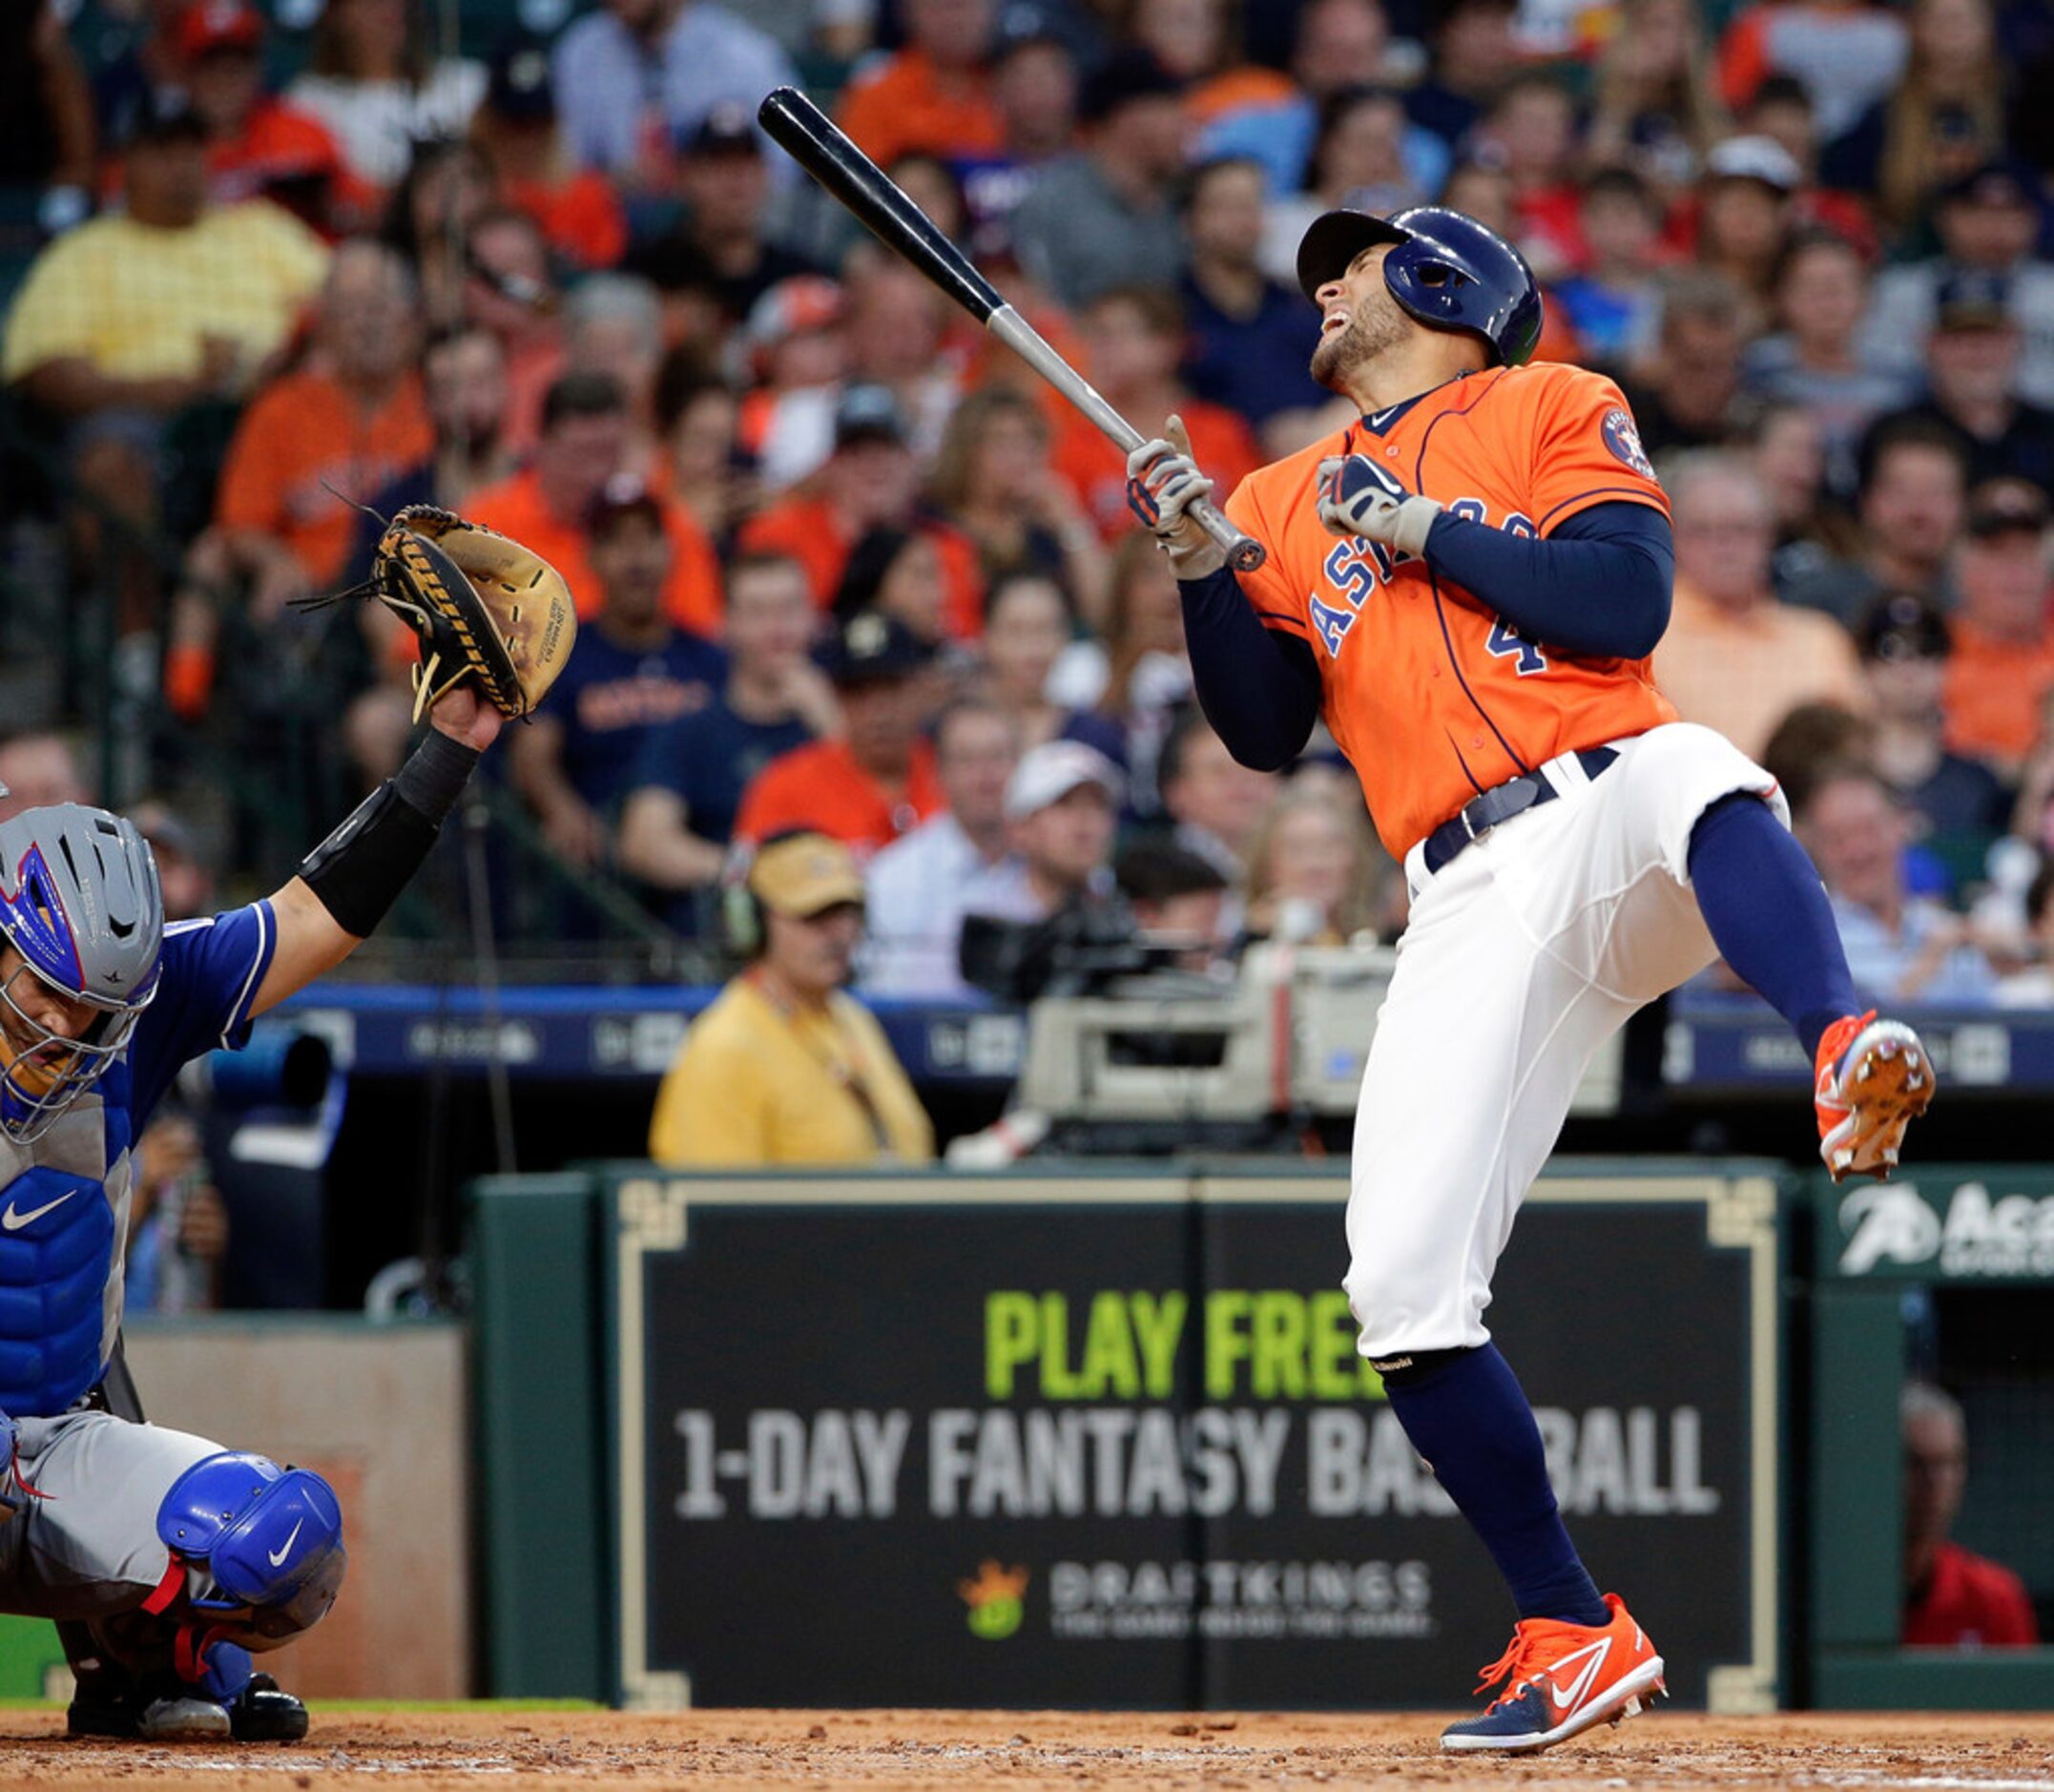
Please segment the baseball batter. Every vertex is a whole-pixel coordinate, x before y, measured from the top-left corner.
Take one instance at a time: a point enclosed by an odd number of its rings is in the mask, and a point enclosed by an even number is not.
[[[143,1422],[127,1403],[118,1351],[134,1141],[182,1064],[205,1052],[245,1043],[253,1019],[342,960],[373,928],[422,861],[502,718],[467,688],[445,691],[422,747],[272,897],[238,910],[166,927],[152,851],[127,819],[74,803],[30,809],[0,824],[0,1611],[58,1619],[79,1677],[68,1722],[73,1734],[175,1739],[293,1740],[307,1731],[304,1704],[252,1667],[251,1652],[275,1648],[320,1620],[334,1600],[346,1564],[337,1497],[322,1476]]]
[[[1380,837],[1405,866],[1413,906],[1362,1082],[1353,1153],[1346,1283],[1364,1356],[1381,1372],[1392,1408],[1510,1583],[1520,1621],[1483,1685],[1504,1687],[1485,1712],[1443,1732],[1448,1749],[1534,1750],[1636,1712],[1663,1688],[1664,1659],[1616,1594],[1600,1594],[1560,1519],[1532,1412],[1483,1322],[1496,1263],[1592,1053],[1632,1012],[1721,957],[1788,1018],[1814,1055],[1821,1153],[1834,1174],[1887,1174],[1934,1085],[1925,1052],[1909,1027],[1859,1012],[1827,900],[1774,781],[1717,733],[1680,721],[1651,678],[1649,658],[1668,623],[1672,567],[1667,503],[1618,388],[1586,369],[1528,362],[1541,328],[1541,298],[1518,251],[1462,213],[1421,207],[1385,219],[1343,209],[1317,219],[1298,249],[1299,284],[1321,312],[1313,375],[1353,402],[1360,421],[1241,482],[1227,513],[1269,551],[1265,567],[1237,578],[1187,511],[1209,488],[1176,419],[1130,458],[1130,501],[1174,562],[1200,704],[1237,759],[1266,770],[1289,763],[1321,716],[1357,772]]]

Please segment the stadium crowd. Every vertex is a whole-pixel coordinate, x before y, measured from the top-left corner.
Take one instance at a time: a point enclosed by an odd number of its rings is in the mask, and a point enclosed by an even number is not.
[[[554,856],[690,938],[716,934],[752,847],[806,830],[846,844],[867,886],[858,981],[876,993],[965,995],[965,917],[1113,935],[1152,926],[1201,965],[1263,936],[1337,941],[1400,927],[1405,893],[1329,745],[1281,778],[1237,766],[1193,711],[1173,579],[1125,507],[1123,456],[806,183],[753,123],[769,87],[800,81],[1145,431],[1180,413],[1217,490],[1348,420],[1306,372],[1316,319],[1291,277],[1297,236],[1321,208],[1455,204],[1521,244],[1547,295],[1542,357],[1590,364],[1620,381],[1673,501],[1678,581],[1655,673],[1685,717],[1722,728],[1784,780],[1867,992],[1882,1001],[2054,1002],[2054,260],[2049,260],[2054,10],[2038,0],[603,0],[603,4],[51,0],[6,9],[5,257],[9,601],[40,577],[98,617],[89,672],[42,720],[147,717],[112,766],[114,801],[192,788],[207,764],[237,764],[332,815],[399,762],[408,732],[407,649],[377,606],[293,607],[361,579],[380,513],[433,501],[526,540],[570,577],[585,621],[572,661],[506,774]],[[276,877],[262,831],[237,818],[211,833],[215,875]],[[6,750],[62,757],[61,740],[32,735]]]

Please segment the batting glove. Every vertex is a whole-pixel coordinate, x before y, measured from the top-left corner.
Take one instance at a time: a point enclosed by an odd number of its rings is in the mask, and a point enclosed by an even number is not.
[[[1225,565],[1225,553],[1190,513],[1191,506],[1213,491],[1213,481],[1201,472],[1193,457],[1188,432],[1180,418],[1172,415],[1166,422],[1165,436],[1147,441],[1129,454],[1127,494],[1130,508],[1168,554],[1178,579],[1198,579],[1218,571]]]
[[[1364,454],[1324,459],[1317,470],[1317,516],[1333,535],[1355,534],[1391,546],[1418,557],[1424,557],[1426,537],[1442,507],[1434,500],[1409,492],[1395,476]]]

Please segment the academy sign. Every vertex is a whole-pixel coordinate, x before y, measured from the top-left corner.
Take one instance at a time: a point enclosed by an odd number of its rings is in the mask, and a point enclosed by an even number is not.
[[[1910,1276],[1954,1280],[2054,1278],[2054,1178],[2040,1171],[1982,1172],[1974,1179],[1921,1177],[1919,1182],[1893,1182],[1829,1196],[1838,1241],[1836,1268],[1844,1277]]]

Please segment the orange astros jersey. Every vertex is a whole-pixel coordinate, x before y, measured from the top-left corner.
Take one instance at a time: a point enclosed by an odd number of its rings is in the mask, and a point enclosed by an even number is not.
[[[1471,373],[1419,397],[1380,429],[1368,419],[1246,477],[1226,507],[1229,516],[1270,550],[1266,567],[1237,578],[1266,626],[1308,640],[1321,668],[1324,720],[1357,773],[1381,840],[1397,858],[1478,794],[1566,752],[1641,733],[1677,716],[1653,682],[1649,659],[1578,659],[1522,636],[1481,601],[1413,556],[1362,538],[1331,536],[1317,515],[1316,469],[1323,458],[1355,452],[1378,457],[1408,489],[1437,500],[1447,511],[1520,534],[1546,536],[1572,515],[1596,504],[1625,500],[1669,511],[1623,397],[1610,380],[1566,365],[1547,363]]]

